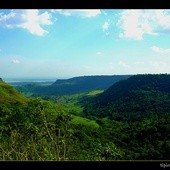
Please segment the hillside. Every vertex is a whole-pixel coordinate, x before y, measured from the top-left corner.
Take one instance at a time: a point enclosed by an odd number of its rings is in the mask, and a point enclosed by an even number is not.
[[[62,85],[74,85],[81,86],[78,88],[83,88],[88,89],[93,88],[91,89],[95,88],[99,90],[107,89],[108,87],[109,86],[110,86],[116,82],[127,78],[131,76],[127,75],[115,75],[111,76],[107,75],[109,76],[85,76],[75,77],[68,79],[63,80],[61,79],[56,80],[56,81],[53,85],[61,86]]]
[[[19,86],[15,88],[21,92],[26,93],[30,93],[35,96],[40,96],[59,95],[67,95],[79,93],[86,92],[94,90],[105,90],[115,83],[123,79],[126,79],[131,76],[129,75],[115,75],[111,76],[86,76],[76,77],[68,79],[60,80],[62,79],[56,80],[56,82],[51,85],[43,86],[36,84],[30,84],[23,86]]]
[[[170,128],[169,124],[170,120],[169,104],[170,106],[169,89],[169,75],[137,75],[121,81],[112,86],[104,92],[99,90],[80,94],[76,94],[68,96],[59,96],[57,102],[53,102],[36,98],[27,99],[20,94],[12,87],[0,80],[0,130],[1,134],[0,143],[0,160],[43,160],[41,161],[51,160],[55,161],[59,160],[91,160],[93,161],[100,160],[170,160]],[[83,102],[85,106],[84,115],[80,114],[83,108]],[[143,118],[139,116],[143,114]],[[25,104],[20,104],[25,101]]]
[[[20,94],[12,87],[6,83],[1,80],[0,83],[0,130],[1,134],[0,141],[0,160],[54,160],[90,160],[113,159],[118,159],[123,157],[117,153],[119,153],[119,147],[115,146],[115,144],[110,142],[110,139],[106,139],[104,132],[96,121],[81,117],[70,114],[69,109],[59,104],[55,104],[52,102],[43,100],[40,98],[33,98],[28,100]],[[104,155],[108,148],[110,149],[109,153],[109,157]],[[89,94],[90,96],[100,92],[98,91]],[[94,153],[94,149],[98,151]],[[112,152],[117,154],[118,155],[112,154]]]
[[[74,93],[85,92],[95,90],[104,90],[106,89],[115,83],[123,79],[125,79],[129,77],[129,75],[115,75],[113,76],[87,76],[75,77],[70,79],[64,80],[58,80],[51,86],[53,87],[57,87],[59,90],[60,91],[56,90],[56,92],[63,91],[63,93]]]
[[[25,103],[27,100],[24,96],[17,91],[16,90],[15,88],[6,83],[1,79],[0,80],[0,103],[3,104],[1,103],[6,104],[4,103],[9,104],[13,104],[18,102],[21,103]]]
[[[125,80],[122,80],[116,83],[108,89],[103,93],[99,95],[90,101],[88,105],[85,107],[84,112],[85,115],[95,115],[103,117],[108,116],[116,120],[134,121],[143,119],[152,115],[158,114],[169,113],[170,111],[170,74],[154,74],[156,75],[147,74],[145,75],[136,75],[129,78]]]

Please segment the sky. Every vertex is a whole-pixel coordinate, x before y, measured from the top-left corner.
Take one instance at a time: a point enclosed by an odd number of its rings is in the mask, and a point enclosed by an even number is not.
[[[113,9],[74,9],[50,9],[46,10],[40,9],[16,9],[12,10],[0,9],[0,77],[5,78],[68,78],[77,76],[92,75],[114,75],[137,74],[143,74],[150,73],[154,74],[161,73],[170,73],[170,10],[144,10],[140,9],[136,10],[128,9],[123,10]]]

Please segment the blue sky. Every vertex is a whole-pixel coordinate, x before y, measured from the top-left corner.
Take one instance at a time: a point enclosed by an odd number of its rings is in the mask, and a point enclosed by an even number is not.
[[[127,74],[160,73],[170,73],[170,10],[115,10],[107,9],[67,10],[54,10],[50,9],[46,10],[15,10],[1,10],[0,11],[0,77],[5,78],[66,78],[85,75],[104,75]]]

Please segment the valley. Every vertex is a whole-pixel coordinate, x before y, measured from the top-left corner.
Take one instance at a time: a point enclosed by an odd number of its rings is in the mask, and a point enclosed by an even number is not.
[[[0,79],[0,131],[1,135],[0,142],[0,160],[88,160],[93,161],[97,160],[101,161],[114,160],[170,160],[170,91],[170,74],[139,74],[141,75],[121,76],[91,76],[79,77],[63,80],[58,80],[52,84],[42,83],[26,84],[20,83],[20,85],[13,84],[13,87]]]

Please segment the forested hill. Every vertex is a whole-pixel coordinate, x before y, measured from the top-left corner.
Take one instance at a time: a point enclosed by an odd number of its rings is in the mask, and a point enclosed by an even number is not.
[[[35,95],[66,95],[79,93],[86,92],[94,90],[105,90],[115,83],[123,79],[126,79],[130,77],[130,75],[115,75],[111,76],[84,76],[76,77],[68,79],[60,80],[62,79],[56,80],[56,82],[51,85],[47,86],[42,86],[34,84],[27,85],[18,87],[15,87],[20,91],[26,93],[31,93]]]
[[[15,90],[15,88],[14,88],[3,81],[1,77],[0,80],[0,101],[1,105],[4,104],[11,104],[16,103],[20,102],[18,103],[22,103],[26,102],[27,99],[25,97]]]
[[[95,87],[105,89],[109,87],[107,86],[110,86],[116,82],[120,80],[125,79],[130,77],[130,75],[109,75],[111,76],[107,75],[103,76],[102,75],[100,76],[85,76],[75,77],[68,79],[60,79],[56,80],[56,82],[52,85],[57,85],[72,84],[77,85],[75,84],[84,85],[88,85],[91,89],[93,86],[93,88]]]
[[[117,120],[125,120],[134,121],[142,119],[150,116],[154,114],[159,114],[166,113],[170,112],[170,74],[148,74],[144,75],[136,75],[132,76],[125,80],[122,80],[116,83],[108,89],[103,93],[92,100],[85,109],[85,115],[91,115],[91,113],[94,115],[103,116],[101,117],[107,116],[111,117]]]
[[[108,89],[102,94],[98,98],[102,100],[104,102],[109,102],[120,99],[121,98],[130,97],[130,96],[133,91],[139,90],[152,91],[150,90],[158,91],[156,90],[166,93],[166,92],[170,93],[170,75],[166,74],[159,74],[157,75],[148,74],[144,75],[135,75],[131,77],[126,80],[122,80],[122,81],[116,83]],[[103,99],[104,97],[104,101]]]
[[[170,110],[169,75],[138,75],[122,81],[118,82],[107,90],[103,94],[93,98],[94,95],[87,95],[82,99],[80,103],[85,102],[86,107],[84,111],[88,117],[75,115],[72,109],[72,100],[66,100],[68,106],[37,98],[26,99],[12,87],[1,80],[0,83],[0,130],[1,134],[0,141],[0,160],[17,160],[28,161],[49,160],[53,161],[72,160],[86,160],[90,161],[117,160],[170,160],[170,128],[169,124],[170,120]],[[93,100],[88,103],[87,102],[88,98]],[[90,93],[94,94],[94,91]]]
[[[106,89],[115,83],[123,79],[129,78],[131,76],[127,75],[115,75],[111,76],[86,76],[74,77],[69,79],[63,80],[59,79],[51,86],[60,87],[62,86],[63,90],[69,90],[69,87],[71,91],[77,91],[81,92],[95,90],[104,90]]]

